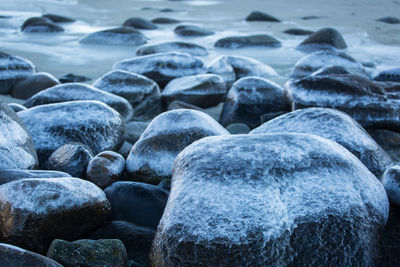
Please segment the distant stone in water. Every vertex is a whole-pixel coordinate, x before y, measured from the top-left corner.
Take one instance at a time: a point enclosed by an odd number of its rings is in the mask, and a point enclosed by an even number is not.
[[[25,179],[3,184],[0,188],[0,239],[4,242],[20,246],[38,253],[45,253],[52,241],[56,238],[67,239],[71,240],[76,239],[90,232],[103,223],[110,213],[110,204],[106,198],[104,192],[92,183],[76,178],[41,178],[37,179]]]
[[[140,56],[145,55],[160,53],[171,52],[179,52],[186,53],[190,54],[194,56],[205,56],[209,53],[205,47],[198,45],[194,43],[182,42],[164,42],[162,43],[150,45],[146,45],[141,47],[136,50],[136,55]]]
[[[226,48],[233,49],[251,47],[263,47],[274,48],[281,47],[282,45],[280,41],[273,37],[269,35],[265,34],[259,34],[257,35],[241,36],[237,36],[227,37],[220,39],[214,44],[215,47],[220,48]]]
[[[134,145],[126,162],[126,169],[128,176],[135,180],[148,183],[157,184],[165,178],[170,178],[172,170],[172,166],[176,156],[187,146],[197,140],[207,136],[230,134],[230,133],[211,117],[203,112],[186,109],[167,111],[153,119],[140,138]]]
[[[90,81],[91,79],[87,77],[81,75],[77,75],[72,73],[70,73],[63,76],[64,77],[59,78],[59,81],[62,83],[66,83],[81,82]]]
[[[389,155],[395,163],[400,163],[400,133],[395,132],[383,129],[372,129],[368,130],[369,133],[372,137]]]
[[[0,158],[0,170],[27,169],[34,169],[38,164],[38,159],[33,140],[27,128],[15,112],[3,102],[0,102],[0,151],[1,149]]]
[[[58,171],[40,170],[2,170],[4,171],[0,171],[0,185],[10,182],[29,178],[60,178],[71,177],[71,175],[67,173]]]
[[[119,27],[92,33],[86,36],[80,40],[80,43],[87,44],[110,45],[131,45],[135,46],[144,44],[147,42],[147,38],[140,32],[132,28],[128,27]]]
[[[20,104],[16,103],[8,103],[7,105],[15,112],[20,112],[18,111],[26,110],[27,108]]]
[[[259,21],[276,22],[281,22],[280,20],[275,17],[272,16],[266,13],[259,11],[253,11],[247,16],[245,20],[248,21]]]
[[[261,135],[235,135],[203,138],[182,151],[175,160],[170,197],[157,230],[150,257],[150,266],[168,266],[188,262],[192,265],[219,266],[257,266],[261,265],[282,266],[356,265],[373,266],[380,258],[379,252],[383,229],[388,217],[389,203],[382,184],[354,155],[335,142],[314,135],[296,134],[265,134]]]
[[[66,240],[55,239],[51,244],[47,253],[47,257],[53,259],[65,267],[87,266],[90,267],[100,266],[127,267],[127,254],[124,246],[120,239],[109,239],[91,240],[85,239],[72,242],[64,241]]]
[[[105,74],[93,82],[93,86],[102,90],[122,97],[130,103],[133,109],[133,120],[150,120],[162,112],[162,105],[160,89],[156,82],[142,75],[121,70],[114,70]]]
[[[313,15],[309,16],[305,16],[300,18],[303,20],[307,20],[320,19],[324,17]]]
[[[174,29],[174,33],[180,36],[189,37],[196,37],[213,35],[215,33],[214,32],[197,26],[191,25],[179,25]]]
[[[133,144],[137,142],[142,134],[148,126],[149,122],[131,121],[126,124],[126,141],[127,141]]]
[[[54,86],[60,84],[57,78],[52,75],[48,73],[42,72],[38,72],[40,73],[35,73],[25,79],[21,80],[14,85],[11,91],[11,95],[16,98],[23,99],[27,99],[39,92],[43,90]]]
[[[184,109],[191,109],[200,111],[205,112],[203,109],[195,105],[184,102],[183,101],[175,100],[169,104],[167,109],[169,110]]]
[[[400,19],[396,17],[386,16],[388,17],[383,17],[376,20],[378,21],[389,24],[400,24]]]
[[[386,171],[383,175],[381,181],[387,193],[389,200],[393,203],[397,205],[400,205],[400,167],[399,165],[395,165],[388,169]]]
[[[291,112],[291,100],[288,92],[278,85],[269,80],[257,77],[247,77],[236,81],[227,93],[226,97],[219,121],[223,126],[227,126],[232,123],[243,123],[252,129],[261,125],[260,116],[267,113],[286,112]]]
[[[163,100],[166,106],[167,106],[174,101],[178,100],[184,102],[195,105],[202,108],[206,108],[214,106],[223,101],[227,90],[226,89],[224,80],[219,76],[215,74],[199,74],[197,75],[187,76],[175,79],[169,82],[162,93]]]
[[[23,32],[29,25],[40,22],[48,23],[52,23],[52,20],[48,19],[50,18],[42,17],[31,17],[24,21],[20,28]]]
[[[153,18],[152,22],[158,24],[174,24],[182,22],[180,21],[175,19],[162,17],[159,17],[154,19]]]
[[[306,52],[312,52],[323,49],[343,49],[347,48],[347,45],[341,34],[336,30],[332,28],[324,28],[319,30],[311,35],[305,40],[297,46],[297,49]]]
[[[168,53],[162,53],[143,56],[125,60],[118,62],[113,65],[113,70],[123,70],[143,75],[155,81],[162,89],[170,81],[176,78],[191,75],[201,74],[205,72],[203,60],[185,53],[170,52]]]
[[[75,22],[76,20],[71,18],[59,15],[53,14],[45,14],[41,16],[50,19],[52,22],[57,23],[64,23]]]
[[[72,101],[79,100],[97,100],[105,103],[120,113],[123,118],[127,121],[131,120],[134,112],[132,107],[129,102],[125,99],[119,96],[98,89],[90,85],[85,84],[81,83],[68,83],[55,86],[39,92],[31,97],[25,101],[24,106],[28,108],[40,105]]]
[[[170,8],[164,8],[159,11],[165,13],[167,13],[176,11]]]
[[[393,163],[389,156],[371,137],[356,121],[346,114],[340,111],[334,109],[320,108],[308,108],[294,111],[278,117],[265,123],[259,127],[250,132],[251,134],[274,133],[282,133],[284,132],[313,134],[337,142],[346,148],[351,152],[373,173],[379,178],[388,167]]]
[[[133,17],[128,19],[123,23],[124,28],[125,27],[132,27],[138,29],[140,29],[153,30],[158,28],[157,25],[150,21],[146,19],[138,17]]]
[[[246,124],[242,123],[233,123],[226,126],[226,129],[232,134],[248,134],[250,131],[251,130]]]
[[[314,33],[314,31],[307,30],[303,29],[291,28],[292,29],[288,29],[284,31],[284,33],[292,35],[310,35]]]
[[[62,27],[54,23],[51,19],[44,17],[32,17],[25,21],[21,27],[21,31],[27,33],[46,33],[59,32],[63,32],[64,30]]]
[[[379,81],[387,81],[396,82],[400,82],[400,68],[394,68],[390,69],[384,70],[378,73],[374,78],[374,80]]]
[[[96,101],[73,101],[69,102],[43,105],[31,108],[27,110],[19,112],[18,115],[26,126],[32,136],[41,163],[48,158],[52,152],[61,146],[67,143],[76,142],[82,143],[88,146],[95,155],[105,150],[118,150],[124,141],[125,129],[125,122],[119,113],[102,102]]]

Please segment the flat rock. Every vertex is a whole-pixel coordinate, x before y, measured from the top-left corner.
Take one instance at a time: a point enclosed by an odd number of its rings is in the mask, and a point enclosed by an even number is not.
[[[136,30],[129,27],[120,27],[118,28],[114,28],[96,32],[89,34],[79,41],[80,43],[87,44],[110,45],[129,45],[136,46],[144,44],[147,42],[147,38],[140,32]]]
[[[173,24],[180,23],[180,21],[172,18],[163,17],[159,17],[154,19],[153,18],[152,22],[158,24]]]
[[[294,35],[301,35],[299,36],[306,35],[310,35],[314,33],[314,31],[307,30],[303,29],[291,28],[292,29],[288,29],[284,31],[283,32],[287,34]]]
[[[384,174],[382,176],[381,181],[387,193],[387,195],[391,203],[400,206],[400,167],[399,165],[395,165],[386,170]]]
[[[375,82],[376,81],[383,81],[396,82],[400,82],[400,68],[391,68],[393,69],[389,69],[381,71],[374,77]]]
[[[378,21],[389,24],[400,24],[400,19],[396,17],[388,16],[387,17],[383,17],[376,20]]]
[[[134,17],[127,19],[123,24],[124,27],[132,27],[138,29],[153,30],[158,28],[157,25],[150,21],[146,19],[138,17]]]
[[[30,178],[60,178],[71,177],[71,175],[67,173],[58,171],[40,170],[2,170],[4,171],[0,171],[0,185],[17,180],[20,180]]]
[[[180,36],[185,37],[199,37],[212,35],[215,33],[211,31],[197,26],[191,25],[179,25],[174,29],[174,33]]]
[[[306,52],[313,52],[317,50],[326,49],[343,49],[347,48],[347,45],[341,34],[336,30],[332,28],[324,28],[319,30],[311,35],[305,40],[300,44],[297,47],[298,50]]]
[[[200,45],[194,43],[184,42],[162,42],[164,43],[160,43],[151,45],[146,45],[141,47],[136,50],[136,55],[140,56],[145,55],[160,53],[173,52],[177,52],[186,53],[190,54],[194,56],[205,56],[209,53],[208,52],[206,48]]]
[[[383,129],[372,129],[368,131],[369,133],[376,142],[385,150],[395,163],[400,163],[400,133],[395,132]]]
[[[40,72],[39,73],[35,73],[25,79],[18,81],[13,87],[11,91],[11,95],[16,98],[23,99],[27,99],[39,92],[46,89],[60,84],[57,78],[48,73]]]
[[[280,20],[275,17],[272,16],[266,13],[259,11],[253,11],[247,16],[245,20],[248,21],[257,21],[274,22],[281,22]]]
[[[227,48],[232,49],[243,48],[254,47],[275,48],[283,46],[280,41],[273,37],[269,35],[265,34],[257,34],[259,35],[239,36],[234,36],[222,38],[217,41],[214,46],[218,48]]]

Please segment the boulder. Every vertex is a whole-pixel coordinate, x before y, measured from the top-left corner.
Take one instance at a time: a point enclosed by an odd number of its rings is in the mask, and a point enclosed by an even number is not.
[[[323,28],[312,34],[305,40],[297,46],[298,50],[306,52],[312,52],[323,49],[343,49],[347,48],[347,45],[341,34],[336,30],[332,28]]]
[[[16,98],[23,99],[27,99],[39,92],[51,87],[55,86],[61,83],[52,75],[48,73],[40,72],[39,73],[35,73],[25,79],[21,80],[15,84],[11,90],[11,95]]]
[[[194,43],[184,42],[162,42],[164,43],[160,43],[151,45],[146,45],[141,47],[136,50],[136,55],[140,56],[159,53],[174,52],[188,53],[194,56],[206,56],[208,53],[207,49],[204,47]]]
[[[214,45],[215,47],[220,48],[227,48],[231,49],[244,48],[252,47],[275,48],[283,46],[280,41],[273,37],[269,35],[265,34],[256,34],[258,35],[240,36],[235,36],[225,37],[218,40]]]
[[[379,72],[374,78],[375,81],[381,81],[396,82],[400,82],[400,68],[393,68],[391,69],[387,69]]]
[[[216,58],[206,67],[207,73],[211,73],[219,75],[224,81],[226,85],[226,88],[229,89],[236,80],[236,76],[235,71],[233,67],[230,63],[229,57],[225,56],[221,56],[217,58]]]
[[[149,122],[131,121],[126,124],[126,141],[127,141],[133,144],[136,143],[149,124]]]
[[[52,22],[57,23],[66,23],[75,22],[76,20],[72,18],[67,17],[55,14],[47,13],[43,15],[42,16],[42,17],[50,19]]]
[[[125,141],[122,145],[118,151],[118,154],[122,155],[124,158],[125,160],[129,155],[131,148],[132,150],[133,144],[127,141]]]
[[[394,204],[400,206],[400,166],[396,165],[387,169],[383,175],[382,176],[381,181],[387,193],[389,200]]]
[[[38,22],[31,23],[25,27],[22,31],[26,33],[51,33],[64,32],[64,29],[60,26],[52,22],[40,21],[36,21]]]
[[[180,36],[185,37],[199,37],[212,35],[215,33],[211,31],[197,26],[191,25],[179,25],[174,29],[174,33]]]
[[[4,171],[0,171],[0,185],[10,182],[29,178],[60,178],[71,177],[71,175],[67,173],[58,171],[40,170],[2,170]]]
[[[245,20],[250,22],[255,21],[273,22],[281,22],[280,20],[275,17],[272,16],[266,13],[259,11],[253,11],[247,16]]]
[[[389,24],[400,24],[400,19],[396,17],[388,16],[386,17],[384,17],[377,19],[377,21]]]
[[[393,162],[400,163],[400,133],[395,132],[383,129],[370,129],[368,132],[372,137],[388,154],[391,158],[392,158]]]
[[[314,76],[319,75],[321,76],[326,75],[324,76],[335,75],[347,75],[352,74],[352,72],[344,67],[345,66],[328,65],[317,70],[310,75]]]
[[[167,109],[169,110],[182,109],[191,109],[200,111],[205,112],[205,110],[195,105],[191,104],[181,101],[175,100],[177,101],[174,101],[169,104]]]
[[[27,19],[26,19],[20,27],[21,31],[24,31],[28,26],[32,24],[41,22],[48,23],[52,23],[52,20],[48,19],[50,18],[42,17],[31,17]]]
[[[154,19],[153,18],[152,22],[158,24],[173,24],[180,23],[180,21],[175,19],[164,17],[158,17]]]
[[[131,27],[137,29],[153,30],[158,28],[158,26],[152,22],[146,19],[138,17],[134,17],[127,19],[123,24],[124,27]]]
[[[121,27],[117,28],[114,28],[96,32],[89,34],[79,41],[80,43],[87,44],[110,45],[131,45],[136,46],[144,44],[147,42],[147,38],[140,32],[136,30],[129,27]]]
[[[80,75],[78,75],[71,73],[65,75],[58,79],[62,83],[74,83],[90,81],[91,79],[87,77]]]
[[[299,36],[306,35],[310,35],[314,33],[313,31],[303,29],[291,28],[289,29],[288,29],[284,31],[283,32],[287,34],[294,35],[301,35]]]

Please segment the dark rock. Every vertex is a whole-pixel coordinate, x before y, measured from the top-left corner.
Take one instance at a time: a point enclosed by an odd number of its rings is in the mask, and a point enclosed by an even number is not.
[[[174,33],[180,36],[187,37],[196,37],[213,35],[215,33],[211,31],[206,29],[201,28],[197,26],[189,25],[179,25],[174,29]]]
[[[125,168],[125,159],[119,154],[112,151],[104,151],[92,158],[87,166],[86,175],[86,179],[103,189],[115,182],[119,180],[122,176],[124,172]]]
[[[383,129],[372,129],[368,131],[369,133],[372,137],[388,154],[392,159],[395,163],[400,163],[400,133],[398,133],[391,131]]]
[[[156,233],[150,258],[150,266],[173,266],[177,265],[206,266],[291,266],[352,265],[373,266],[377,264],[383,229],[387,220],[389,205],[383,186],[367,168],[352,154],[335,142],[312,135],[298,134],[265,134],[261,135],[240,135],[208,137],[193,144],[180,153],[175,162],[170,197]]]
[[[0,185],[10,182],[29,178],[63,178],[72,176],[67,173],[62,172],[58,171],[38,170],[2,170],[4,171],[0,171]]]
[[[33,140],[30,133],[16,113],[7,105],[0,101],[0,170],[27,169],[34,169],[38,164],[38,159]]]
[[[45,14],[41,16],[50,19],[52,22],[57,23],[64,23],[75,22],[76,20],[71,18],[59,15],[53,14]]]
[[[105,74],[94,82],[93,85],[101,90],[120,96],[126,99],[131,105],[133,109],[133,120],[149,120],[162,112],[162,103],[160,90],[157,83],[142,75],[120,70],[115,70]]]
[[[104,192],[92,183],[76,178],[38,178],[19,180],[7,183],[0,186],[0,241],[20,246],[38,253],[45,253],[52,241],[56,238],[71,240],[79,238],[103,223],[110,213],[110,204],[106,198]]]
[[[153,18],[152,22],[158,24],[173,24],[180,23],[180,21],[175,19],[162,17],[159,17],[154,19]]]
[[[134,145],[126,162],[126,170],[129,176],[136,181],[140,181],[148,183],[157,184],[163,179],[171,177],[172,165],[179,152],[192,143],[197,140],[207,136],[230,134],[224,128],[208,115],[202,112],[188,109],[182,109],[180,110],[174,110],[163,113],[153,119],[140,138]]]
[[[400,24],[400,19],[396,17],[386,16],[388,17],[383,17],[376,20],[378,21],[389,24]]]
[[[332,28],[324,28],[319,30],[311,35],[305,40],[297,46],[297,49],[306,52],[313,52],[317,50],[326,49],[343,49],[348,48],[341,34],[336,30]]]
[[[311,74],[312,75],[314,76],[319,75],[323,76],[324,75],[347,75],[352,74],[352,72],[348,70],[343,66],[328,65],[319,69]]]
[[[174,52],[188,53],[194,56],[205,56],[209,53],[205,47],[198,45],[194,43],[182,42],[164,42],[162,43],[151,45],[146,45],[141,47],[136,50],[136,55],[143,56],[141,55],[146,55],[159,53]]]
[[[313,15],[309,16],[305,16],[300,18],[303,20],[309,20],[320,19],[324,17]]]
[[[384,70],[378,73],[374,78],[374,80],[379,81],[385,81],[396,82],[400,82],[400,68],[394,68],[390,69]]]
[[[292,29],[288,29],[284,31],[284,33],[292,35],[310,35],[314,33],[313,31],[303,29],[291,28]]]
[[[118,153],[124,157],[125,160],[129,155],[130,151],[131,150],[133,146],[134,145],[127,141],[125,141],[122,145],[118,151]]]
[[[390,205],[389,214],[389,218],[385,230],[385,234],[383,242],[382,254],[381,259],[379,266],[400,266],[400,226],[399,222],[400,214],[400,206]]]
[[[55,239],[52,243],[47,253],[47,257],[53,259],[65,267],[74,267],[78,266],[93,267],[103,266],[106,267],[127,267],[127,254],[124,246],[121,240],[115,239],[88,240],[86,239],[70,242],[58,239]]]
[[[400,82],[376,82],[378,85],[382,87],[383,91],[387,94],[388,98],[395,99],[400,99]]]
[[[23,28],[22,31],[26,33],[46,33],[63,32],[64,30],[62,27],[57,25],[52,22],[40,21],[39,20],[36,22],[30,23]]]
[[[280,47],[282,46],[280,41],[273,37],[269,35],[265,34],[257,34],[259,35],[239,36],[234,36],[222,38],[217,41],[214,45],[215,47],[220,48],[227,48],[232,49],[252,47],[260,47],[275,48]]]
[[[232,65],[230,64],[229,59],[227,56],[220,56],[212,61],[207,67],[206,69],[208,73],[211,73],[219,75],[225,82],[226,88],[229,89],[236,80],[236,76],[235,71]]]
[[[41,72],[39,73],[35,73],[31,76],[30,76],[25,79],[21,80],[14,85],[11,91],[11,95],[16,98],[23,99],[27,99],[39,92],[43,90],[59,84],[61,83],[52,75],[48,73]]]
[[[70,83],[81,82],[90,81],[91,79],[87,77],[81,75],[77,75],[72,73],[69,73],[60,78],[59,81],[62,83]]]
[[[131,121],[126,124],[126,141],[127,141],[133,144],[137,142],[142,134],[149,124],[149,122]]]
[[[25,101],[24,106],[28,108],[48,104],[65,102],[79,100],[95,100],[103,102],[118,111],[125,120],[128,121],[132,119],[134,112],[133,108],[127,100],[119,96],[98,89],[90,85],[85,84],[81,83],[68,83],[52,87],[42,91],[34,95]]]
[[[221,125],[226,126],[232,123],[244,123],[252,129],[260,125],[261,123],[260,116],[267,113],[286,112],[291,112],[291,100],[286,90],[269,80],[256,77],[247,77],[241,79],[234,83],[230,90],[228,91],[220,117],[219,121]]]
[[[22,30],[20,31],[24,31],[29,25],[36,23],[52,23],[52,20],[48,19],[50,18],[42,17],[31,17],[24,21],[20,28]]]
[[[174,10],[170,8],[164,8],[160,10],[160,12],[165,13],[174,12]]]
[[[96,32],[90,34],[81,39],[79,43],[87,44],[110,45],[131,45],[135,46],[144,44],[147,42],[147,38],[140,32],[136,30],[129,27],[121,27],[117,28],[114,28]]]
[[[395,204],[400,206],[400,166],[396,165],[387,169],[383,175],[382,176],[381,181],[387,193],[387,195],[391,203]]]
[[[196,110],[204,112],[205,111],[201,108],[197,106],[181,101],[177,101],[179,100],[175,101],[174,101],[168,105],[168,110],[185,109],[189,109]]]
[[[251,130],[246,124],[242,123],[233,123],[226,126],[226,129],[232,134],[248,134],[250,131]]]
[[[124,141],[125,127],[124,121],[120,114],[102,102],[94,101],[74,101],[62,103],[51,104],[34,107],[24,111],[17,113],[28,129],[32,136],[37,150],[40,162],[46,160],[50,155],[54,151],[62,145],[73,142],[78,142],[87,145],[95,155],[105,150],[118,150]]]
[[[26,110],[27,108],[20,104],[16,103],[8,103],[7,105],[15,112],[20,112],[18,111]]]
[[[247,16],[245,20],[248,21],[258,21],[275,22],[281,22],[280,20],[266,13],[259,11],[253,11]]]
[[[123,24],[124,27],[132,27],[138,29],[140,29],[153,30],[158,28],[157,25],[150,21],[146,19],[138,17],[134,17],[126,20]]]

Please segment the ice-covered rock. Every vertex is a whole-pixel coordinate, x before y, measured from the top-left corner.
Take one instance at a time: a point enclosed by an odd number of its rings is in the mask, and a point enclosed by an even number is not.
[[[393,69],[388,69],[380,71],[374,78],[374,80],[379,81],[385,81],[396,82],[400,82],[400,68],[391,68]]]
[[[61,83],[52,75],[48,73],[41,72],[35,73],[31,76],[30,76],[25,79],[21,80],[15,84],[11,90],[11,95],[16,98],[22,99],[26,99],[45,89],[46,89],[57,85]]]
[[[250,22],[251,21],[256,21],[273,22],[280,22],[280,20],[275,17],[272,16],[264,12],[258,11],[252,11],[246,18],[245,20]]]
[[[188,53],[194,56],[205,56],[209,53],[208,52],[206,48],[200,45],[194,43],[184,42],[162,42],[164,43],[160,43],[151,45],[146,45],[141,47],[136,50],[136,55],[140,56],[159,53],[174,52]]]
[[[117,27],[119,28],[114,28],[100,31],[88,34],[84,38],[80,40],[80,43],[86,44],[109,45],[131,45],[135,46],[144,44],[147,42],[147,38],[140,32],[132,28],[128,27]]]
[[[207,72],[219,75],[224,81],[228,90],[236,80],[236,74],[234,69],[232,65],[231,65],[227,56],[220,56],[212,61],[206,68]],[[262,64],[261,61],[260,64]]]
[[[169,104],[167,109],[169,110],[182,109],[191,109],[200,111],[205,112],[205,110],[195,105],[191,104],[181,101],[175,100],[177,101],[174,101]]]
[[[89,81],[92,79],[90,78],[82,75],[78,75],[73,73],[69,73],[59,78],[59,81],[62,83],[76,83]]]
[[[119,113],[102,102],[96,101],[72,101],[63,103],[49,104],[35,107],[17,113],[31,134],[39,157],[40,162],[46,160],[50,155],[54,151],[62,145],[73,142],[78,142],[87,145],[95,155],[105,150],[118,150],[124,141],[125,129],[125,122]]]
[[[314,135],[302,134],[260,134],[207,137],[192,144],[179,154],[174,164],[171,193],[153,243],[150,266],[196,265],[219,266],[315,266],[328,265],[349,266],[353,265],[372,266],[377,264],[382,233],[388,217],[389,203],[383,186],[367,168],[350,152],[335,142]]]
[[[348,115],[340,111],[326,108],[308,108],[294,111],[278,117],[265,123],[259,127],[250,132],[250,134],[275,133],[285,132],[313,134],[336,142],[348,149],[351,152],[373,173],[379,178],[388,167],[393,163],[389,156],[371,137],[357,122]]]
[[[71,175],[70,174],[58,171],[40,170],[2,170],[4,171],[0,171],[0,185],[17,180],[20,180],[30,178],[60,178],[71,177]]]
[[[171,177],[172,166],[176,156],[187,146],[197,140],[207,136],[230,134],[230,133],[210,116],[200,111],[184,109],[165,112],[154,118],[143,133],[138,141],[134,145],[126,162],[126,170],[129,176],[135,179],[135,181],[140,181],[154,184],[158,184],[162,179]]]
[[[231,134],[248,134],[251,130],[246,124],[242,123],[232,123],[225,127]]]
[[[369,133],[372,137],[388,154],[392,159],[395,163],[400,163],[400,133],[394,132],[389,130],[381,129],[372,129],[368,130]]]
[[[218,40],[214,45],[215,47],[220,48],[227,48],[232,49],[252,47],[276,48],[282,46],[281,42],[275,38],[269,35],[265,34],[256,34],[258,35],[239,36],[235,36],[225,37]]]
[[[113,108],[120,113],[123,118],[127,121],[131,120],[134,112],[132,107],[128,101],[122,97],[96,88],[90,85],[85,84],[81,83],[68,83],[55,86],[39,92],[28,99],[24,102],[24,106],[28,108],[40,105],[72,101],[79,100],[95,100],[103,102]]]
[[[351,71],[346,69],[345,67],[341,66],[332,65],[328,65],[317,70],[310,75],[314,76],[318,75],[321,76],[326,75],[324,76],[331,75],[348,75],[353,73]]]
[[[26,19],[20,27],[21,31],[24,31],[29,25],[40,22],[45,22],[52,23],[52,20],[48,18],[44,17],[31,17],[27,19]]]
[[[140,137],[147,127],[149,123],[150,122],[133,121],[126,123],[126,141],[127,141],[133,144],[137,142]]]
[[[377,19],[377,21],[389,24],[400,24],[400,19],[396,17],[391,16],[387,16],[385,17],[384,17]]]
[[[297,46],[297,49],[306,52],[313,52],[317,50],[326,49],[343,49],[347,48],[347,45],[341,34],[335,29],[331,28],[323,28],[312,34],[305,40]]]
[[[7,183],[0,186],[0,241],[12,244],[37,252],[42,253],[46,252],[51,242],[56,238],[72,240],[78,238],[99,226],[110,215],[110,205],[103,191],[92,183],[76,178],[37,178],[20,180]]]
[[[131,27],[137,29],[153,30],[158,28],[158,26],[152,22],[146,19],[138,17],[134,17],[127,19],[123,24],[124,27]]]
[[[174,33],[180,36],[185,37],[197,37],[213,35],[215,33],[211,31],[197,26],[191,25],[179,25],[174,29]]]

